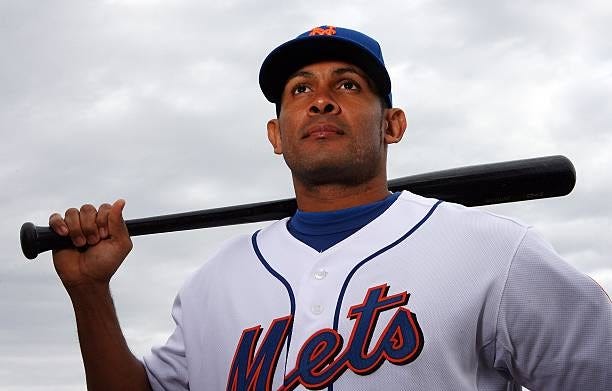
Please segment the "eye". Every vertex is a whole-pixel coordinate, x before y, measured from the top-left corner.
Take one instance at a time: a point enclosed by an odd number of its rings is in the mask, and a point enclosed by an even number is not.
[[[351,90],[359,90],[359,85],[355,82],[351,80],[345,80],[340,83],[340,89]]]
[[[310,89],[307,85],[303,84],[299,84],[294,87],[293,87],[291,91],[293,95],[296,95],[308,92],[310,91]]]

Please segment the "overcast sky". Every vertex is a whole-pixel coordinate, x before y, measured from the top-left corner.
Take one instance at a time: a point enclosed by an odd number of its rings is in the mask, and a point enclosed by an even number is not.
[[[49,252],[27,263],[19,248],[18,231],[24,221],[46,224],[49,214],[88,202],[96,204],[126,198],[126,219],[268,200],[293,196],[289,173],[281,158],[273,154],[265,136],[265,122],[274,115],[274,107],[265,100],[258,87],[258,70],[266,54],[279,44],[315,26],[329,24],[362,30],[380,41],[392,79],[394,104],[406,110],[410,126],[402,143],[390,147],[389,178],[460,166],[558,154],[571,158],[577,170],[577,186],[568,197],[487,207],[535,225],[566,260],[612,292],[612,173],[612,39],[612,1],[403,1],[244,1],[162,1],[148,0],[68,1],[0,0],[0,206],[2,210],[0,224],[0,381],[1,390],[85,390],[84,378],[71,305],[53,269]],[[185,278],[225,240],[238,233],[252,231],[262,224],[249,225],[134,238],[134,250],[113,280],[112,288],[122,325],[132,350],[140,357],[154,344],[163,343],[171,330],[170,307],[175,294]]]

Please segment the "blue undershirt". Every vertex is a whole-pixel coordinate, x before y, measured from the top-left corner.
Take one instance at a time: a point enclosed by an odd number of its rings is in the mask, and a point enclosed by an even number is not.
[[[383,200],[368,204],[340,210],[325,212],[306,212],[298,210],[290,219],[287,224],[288,230],[294,237],[316,250],[320,252],[324,251],[348,237],[372,221],[390,207],[399,196],[401,192],[397,192],[389,195]]]

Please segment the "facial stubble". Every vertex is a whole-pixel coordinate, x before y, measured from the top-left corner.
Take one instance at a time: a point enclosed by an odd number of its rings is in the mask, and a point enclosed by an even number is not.
[[[317,187],[331,185],[345,187],[357,187],[370,181],[381,174],[385,176],[386,154],[386,145],[384,141],[383,118],[381,114],[376,133],[370,137],[371,142],[362,139],[350,138],[350,142],[340,153],[332,150],[327,150],[325,145],[321,145],[321,150],[310,155],[302,151],[284,151],[283,155],[286,163],[290,169],[293,177],[307,187]],[[321,143],[330,142],[340,142],[344,140],[321,140]],[[345,137],[345,134],[338,137]]]

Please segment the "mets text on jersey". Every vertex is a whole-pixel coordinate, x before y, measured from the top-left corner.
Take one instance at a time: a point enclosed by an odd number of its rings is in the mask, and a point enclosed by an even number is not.
[[[337,379],[348,369],[359,375],[367,375],[377,370],[385,360],[396,365],[404,365],[416,360],[423,347],[423,336],[415,314],[405,307],[409,299],[409,295],[406,291],[387,297],[389,285],[384,284],[369,288],[362,303],[349,307],[348,318],[355,321],[348,342],[343,351],[344,340],[337,330],[329,328],[320,330],[308,338],[300,348],[294,368],[285,374],[283,386],[279,390],[287,391],[292,390],[301,385],[309,389],[321,389],[327,387]],[[260,325],[244,330],[239,341],[229,373],[227,391],[271,390],[273,376],[282,350],[291,332],[293,316],[289,315],[272,321],[258,349],[256,346],[263,330]],[[391,310],[396,309],[374,346],[370,347],[372,338],[381,312]]]

